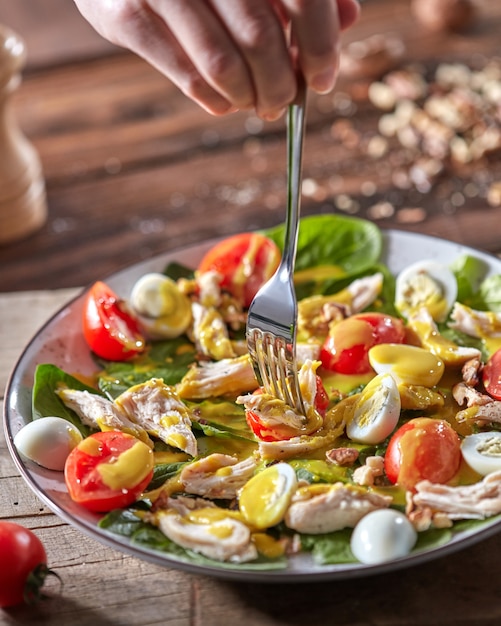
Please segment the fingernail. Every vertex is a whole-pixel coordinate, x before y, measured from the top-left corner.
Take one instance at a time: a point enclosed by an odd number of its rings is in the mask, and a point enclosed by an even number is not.
[[[311,88],[319,93],[326,93],[330,91],[334,86],[335,82],[335,71],[334,67],[331,67],[326,70],[314,76],[311,81]]]
[[[275,121],[284,115],[284,114],[286,110],[287,109],[283,108],[277,111],[267,112],[260,115],[261,118],[266,121]]]

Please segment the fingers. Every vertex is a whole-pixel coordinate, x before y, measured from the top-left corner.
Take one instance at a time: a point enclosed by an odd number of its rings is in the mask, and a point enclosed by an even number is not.
[[[296,59],[309,87],[321,93],[331,90],[335,81],[338,61],[340,32],[351,25],[358,16],[357,0],[113,0],[74,0],[80,10],[96,29],[111,41],[136,52],[169,78],[189,97],[210,113],[218,115],[239,109],[253,109],[264,119],[276,119],[294,98],[297,90]],[[285,34],[290,23],[295,35],[295,48],[292,53]]]
[[[254,106],[258,115],[266,119],[276,119],[295,96],[297,86],[295,73],[281,17],[270,0],[231,0],[211,0],[211,3],[234,42],[247,67],[253,89]]]
[[[310,0],[306,2],[299,0],[283,0],[284,6],[289,16],[297,50],[300,69],[308,86],[319,93],[326,93],[333,88],[336,80],[339,55],[341,26],[338,10],[338,4],[336,0]],[[347,13],[348,4],[344,1],[344,18],[347,22],[350,17]]]

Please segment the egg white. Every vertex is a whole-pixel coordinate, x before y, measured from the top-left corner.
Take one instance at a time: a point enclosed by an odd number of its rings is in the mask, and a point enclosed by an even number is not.
[[[461,452],[466,463],[475,471],[483,476],[499,470],[501,470],[501,432],[496,431],[471,434],[465,437],[461,445]]]
[[[430,313],[435,321],[440,322],[445,320],[457,298],[457,281],[453,272],[446,265],[430,260],[423,260],[410,265],[397,275],[395,289],[395,305],[400,314],[407,317],[424,305],[427,309],[431,295],[435,301],[433,307],[428,308]],[[422,289],[421,280],[426,278],[426,288]]]
[[[78,445],[83,438],[79,430],[70,422],[62,418],[49,416],[34,420],[25,425],[14,437],[14,443],[20,455],[48,469],[59,471],[63,471],[66,460],[72,449]]]
[[[402,513],[393,509],[379,509],[364,516],[355,527],[351,536],[350,545],[353,555],[363,564],[377,564],[407,556],[411,551],[417,540],[417,533],[408,518]]]

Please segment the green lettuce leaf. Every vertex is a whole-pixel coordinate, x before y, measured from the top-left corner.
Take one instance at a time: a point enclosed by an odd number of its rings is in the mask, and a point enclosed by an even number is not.
[[[56,388],[65,387],[82,391],[87,391],[94,394],[103,395],[96,389],[83,383],[76,378],[68,374],[56,366],[51,364],[41,364],[37,366],[35,373],[32,397],[32,415],[33,419],[37,419],[49,416],[57,416],[67,420],[73,424],[79,429],[83,436],[87,436],[93,431],[83,424],[76,413],[67,407],[55,392]]]

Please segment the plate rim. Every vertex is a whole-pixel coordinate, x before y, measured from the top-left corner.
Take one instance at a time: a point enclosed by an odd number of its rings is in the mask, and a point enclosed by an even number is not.
[[[88,536],[109,547],[159,566],[173,568],[197,575],[206,575],[222,579],[255,582],[309,582],[359,578],[411,567],[443,557],[479,542],[501,531],[501,520],[485,521],[482,526],[453,539],[447,543],[390,561],[373,565],[359,564],[312,565],[317,569],[307,571],[288,567],[268,570],[246,569],[241,565],[237,568],[193,563],[170,554],[131,544],[130,541],[97,526],[100,515],[92,514],[82,519],[72,514],[48,496],[35,477],[35,470],[41,471],[39,466],[22,458],[15,447],[11,410],[16,396],[15,381],[19,378],[33,345],[57,320],[68,308],[77,304],[89,289],[89,285],[83,287],[46,320],[28,340],[16,361],[7,381],[4,398],[3,425],[7,447],[13,461],[25,482],[40,500],[56,515]],[[498,264],[501,274],[501,259],[485,251],[436,236],[404,230],[380,228],[383,238],[382,258],[386,258],[394,238],[420,240],[430,243],[445,244],[458,248],[458,254],[469,252],[490,264]],[[160,264],[191,253],[200,253],[225,237],[223,236],[170,250],[130,265],[109,274],[101,279],[106,282],[117,282],[132,271],[156,263]],[[311,561],[312,557],[308,554],[304,558]],[[52,475],[61,474],[45,470]],[[92,516],[93,521],[87,521]]]

